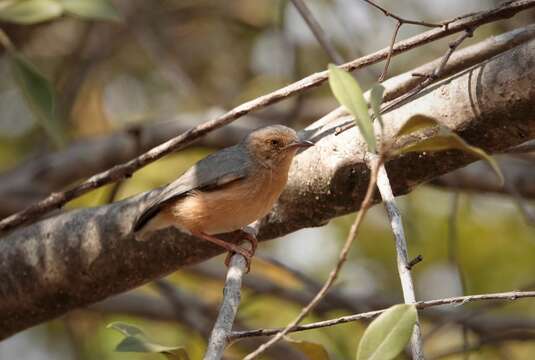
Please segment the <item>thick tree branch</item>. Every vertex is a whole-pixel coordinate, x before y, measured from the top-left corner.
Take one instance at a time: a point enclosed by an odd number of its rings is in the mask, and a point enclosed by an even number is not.
[[[0,242],[0,338],[4,338],[20,330],[57,316],[77,307],[83,306],[135,287],[173,271],[180,267],[203,261],[221,252],[218,248],[172,229],[163,230],[152,237],[152,241],[139,242],[130,234],[133,220],[149,199],[157,194],[157,190],[109,205],[67,212],[13,232]],[[473,145],[496,152],[535,138],[535,90],[532,85],[535,81],[535,41],[531,41],[429,89],[412,102],[385,115],[385,135],[388,140],[412,114],[421,113],[437,118]],[[369,174],[364,161],[365,143],[354,128],[334,137],[335,128],[351,120],[338,109],[303,131],[303,136],[316,142],[316,146],[298,154],[292,166],[287,187],[275,209],[263,222],[258,236],[262,240],[271,239],[304,227],[319,226],[333,218],[357,210],[363,198]],[[456,150],[431,154],[410,154],[391,159],[386,165],[395,195],[405,194],[419,184],[474,161],[471,157]]]
[[[0,231],[7,231],[60,207],[69,201],[103,185],[121,180],[132,175],[135,171],[153,162],[174,151],[181,149],[214,130],[220,128],[249,113],[288,98],[293,95],[318,86],[328,78],[328,72],[324,71],[309,76],[297,82],[268,94],[242,104],[224,114],[197,126],[178,136],[125,163],[93,176],[82,183],[67,191],[54,193],[37,203],[32,205],[20,212],[12,215],[0,221]],[[521,11],[535,6],[535,0],[518,0],[505,3],[497,8],[461,17],[454,21],[449,22],[442,28],[437,28],[397,43],[394,47],[389,47],[345,64],[341,67],[349,71],[378,62],[389,56],[395,55],[452,34],[479,26],[483,24],[510,17]]]

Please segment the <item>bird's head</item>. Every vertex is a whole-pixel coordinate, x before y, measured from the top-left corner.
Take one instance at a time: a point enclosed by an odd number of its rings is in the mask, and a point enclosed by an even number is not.
[[[244,144],[253,158],[265,166],[271,167],[283,163],[288,163],[294,156],[299,148],[309,147],[314,144],[308,141],[300,140],[296,132],[291,128],[281,125],[273,125],[258,129],[249,134],[244,140]]]

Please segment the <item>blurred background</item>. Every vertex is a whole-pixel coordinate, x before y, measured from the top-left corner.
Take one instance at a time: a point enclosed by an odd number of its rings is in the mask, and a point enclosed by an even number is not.
[[[4,48],[0,63],[0,217],[10,215],[47,195],[133,157],[187,129],[237,105],[326,68],[329,61],[291,3],[283,0],[152,0],[113,0],[117,15],[92,20],[71,13],[44,21],[17,24],[5,19],[0,26],[17,50],[49,80],[57,95],[54,122],[37,115]],[[535,287],[535,223],[529,202],[504,195],[462,191],[430,183],[399,199],[412,257],[421,254],[424,260],[413,270],[419,300]],[[122,336],[105,325],[117,320],[137,325],[159,343],[184,346],[193,360],[202,356],[222,292],[223,258],[179,271],[165,279],[31,329],[0,343],[0,359],[114,359],[160,359],[162,355],[113,352]],[[320,286],[335,262],[354,215],[337,219],[322,228],[302,230],[278,240],[261,243],[251,274],[247,275],[237,326],[243,329],[283,326],[292,319]],[[431,358],[468,359],[463,350],[471,350],[469,359],[535,359],[535,301],[523,300],[498,304],[477,304],[428,310],[423,313],[426,352]],[[194,162],[220,147],[232,145],[254,127],[281,122],[299,130],[338,106],[325,85],[248,116],[198,142],[195,146],[151,164],[126,181],[98,189],[68,204],[68,208],[95,206],[118,200],[172,181]],[[309,319],[318,320],[385,307],[402,301],[391,232],[383,207],[375,206],[369,213],[335,290]],[[395,22],[360,0],[308,0],[308,6],[345,59],[353,59],[389,45]],[[378,3],[405,18],[436,22],[496,6],[498,1],[385,0]],[[365,321],[295,334],[291,337],[321,344],[333,359],[353,359]],[[391,60],[390,76],[442,56],[451,37],[410,51]],[[535,13],[527,11],[511,19],[482,26],[463,46],[534,22]],[[306,359],[293,345],[284,342],[263,358],[268,359]],[[359,81],[366,89],[382,72],[383,63],[355,72]],[[240,358],[262,339],[252,339],[232,344],[227,353],[229,359]],[[427,30],[423,27],[403,25],[399,40]],[[534,157],[515,158],[529,169]]]

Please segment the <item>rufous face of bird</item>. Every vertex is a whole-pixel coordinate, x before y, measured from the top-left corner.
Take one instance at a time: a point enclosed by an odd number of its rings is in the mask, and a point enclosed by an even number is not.
[[[293,129],[280,125],[274,125],[256,130],[244,139],[244,144],[254,159],[259,161],[263,165],[267,167],[273,167],[291,161],[299,148],[313,146],[312,142],[300,140],[297,134]]]

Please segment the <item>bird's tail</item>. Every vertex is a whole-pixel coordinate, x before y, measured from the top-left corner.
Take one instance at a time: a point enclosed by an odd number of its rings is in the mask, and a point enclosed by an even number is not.
[[[162,211],[145,222],[140,226],[134,226],[134,232],[136,240],[141,241],[145,241],[150,239],[152,233],[159,230],[169,227],[174,226],[174,222],[167,216]],[[136,225],[139,223],[136,221]]]

